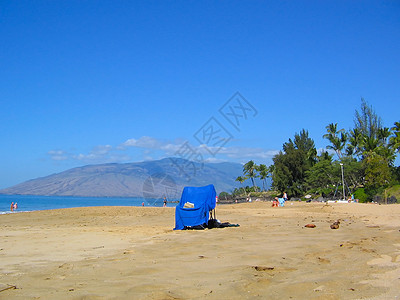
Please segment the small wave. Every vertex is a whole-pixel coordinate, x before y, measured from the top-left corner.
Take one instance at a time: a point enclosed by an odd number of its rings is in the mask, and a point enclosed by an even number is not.
[[[20,210],[22,211],[11,211],[13,212],[9,211],[0,211],[0,215],[9,214],[21,213],[26,212],[31,212],[29,211],[24,211]]]

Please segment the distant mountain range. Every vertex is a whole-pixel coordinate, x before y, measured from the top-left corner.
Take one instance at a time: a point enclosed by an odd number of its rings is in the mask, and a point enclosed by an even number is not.
[[[241,185],[234,179],[242,174],[242,164],[227,162],[221,163],[199,163],[177,158],[166,158],[160,160],[121,164],[115,163],[95,165],[89,165],[75,168],[59,173],[27,181],[11,187],[0,190],[0,194],[38,195],[61,196],[119,197],[136,197],[155,198],[166,197],[170,199],[179,199],[184,186],[203,186],[213,183],[218,193],[225,191],[230,192]]]

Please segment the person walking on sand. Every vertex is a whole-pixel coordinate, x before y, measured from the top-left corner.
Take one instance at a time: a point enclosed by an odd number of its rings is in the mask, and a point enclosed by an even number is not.
[[[12,202],[10,208],[11,213],[14,209],[14,202]]]

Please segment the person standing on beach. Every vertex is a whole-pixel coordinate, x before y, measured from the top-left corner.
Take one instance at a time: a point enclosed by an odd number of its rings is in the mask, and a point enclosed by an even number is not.
[[[285,191],[283,194],[283,198],[286,203],[287,199],[288,201],[287,194]]]
[[[12,202],[10,207],[11,213],[14,209],[14,202]]]
[[[164,195],[163,206],[164,207],[166,207],[167,203],[166,197]]]

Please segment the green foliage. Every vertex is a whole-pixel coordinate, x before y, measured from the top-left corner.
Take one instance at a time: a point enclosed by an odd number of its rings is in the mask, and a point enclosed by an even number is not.
[[[242,184],[245,180],[245,178],[241,176],[239,176],[234,180],[240,182]]]
[[[253,190],[255,191],[259,191],[258,185],[257,187],[255,183],[255,178],[259,178],[261,179],[263,184],[263,188],[262,191],[265,191],[266,187],[266,179],[272,174],[274,170],[274,166],[272,165],[268,167],[264,164],[256,165],[254,161],[250,159],[243,167],[243,175],[245,176],[238,176],[235,180],[241,183],[248,179],[251,179],[253,186]],[[243,192],[247,193],[247,190]]]
[[[342,159],[344,174],[344,178],[347,185],[351,190],[353,190],[362,185],[364,181],[364,169],[362,163],[363,162],[358,161],[354,158],[350,157],[345,157]],[[334,162],[336,173],[339,177],[340,175],[340,165],[338,161]]]
[[[392,196],[396,197],[398,203],[399,201],[400,203],[400,184],[398,184],[393,186],[392,186],[386,190],[387,196],[388,198]]]
[[[281,192],[287,191],[288,195],[297,196],[305,192],[306,188],[306,181],[305,183],[306,172],[316,163],[316,151],[314,142],[308,135],[308,131],[303,129],[299,134],[297,132],[293,142],[290,138],[288,143],[283,144],[283,148],[284,152],[280,151],[273,159],[274,163],[273,182],[273,187]]]
[[[341,169],[339,161],[332,161],[332,155],[330,155],[326,152],[322,152],[320,156],[317,157],[317,163],[310,168],[306,173],[306,181],[308,192],[314,194],[319,194],[325,197],[333,196],[337,188],[337,184],[342,184]],[[346,189],[355,190],[359,185],[363,178],[363,174],[362,164],[356,160],[349,157],[343,157],[342,159]]]
[[[396,129],[396,126],[391,129],[382,126],[382,120],[375,112],[371,105],[370,107],[365,100],[361,99],[361,111],[355,111],[355,116],[354,123],[355,127],[353,131],[358,134],[357,138],[352,140],[355,146],[362,155],[361,159],[364,160],[364,157],[372,152],[374,152],[385,158],[390,166],[392,165],[395,159],[395,138],[391,137],[392,131]]]
[[[232,190],[232,195],[233,197],[237,197],[243,194],[244,193],[240,190],[242,189],[234,188],[233,192]]]
[[[400,152],[400,122],[395,122],[393,128],[383,127],[381,118],[377,115],[372,107],[365,100],[361,98],[361,109],[355,111],[354,122],[354,128],[347,132],[343,129],[338,129],[338,123],[331,123],[326,126],[326,133],[323,137],[330,142],[326,149],[334,150],[339,160],[334,161],[332,155],[325,151],[318,156],[313,140],[308,136],[308,132],[304,129],[283,145],[282,150],[273,159],[274,164],[267,168],[265,165],[256,166],[253,161],[249,161],[244,167],[245,179],[251,178],[255,190],[254,178],[259,177],[263,180],[263,190],[265,190],[265,180],[271,173],[273,182],[272,187],[281,194],[285,191],[292,196],[303,196],[306,192],[326,197],[338,192],[338,185],[342,184],[341,163],[343,167],[343,175],[346,187],[352,192],[356,191],[356,197],[362,201],[372,200],[374,196],[382,193],[386,187],[395,184],[400,184],[400,167],[394,167],[395,155]]]
[[[222,200],[226,200],[231,198],[231,195],[229,193],[225,192],[221,192],[218,197],[218,198]]]
[[[242,185],[243,183],[246,179],[244,178],[245,177],[239,176],[234,180],[240,182]],[[242,186],[242,190],[245,195],[246,191],[245,190]],[[240,191],[238,191],[238,194],[240,194]]]
[[[366,154],[363,163],[365,170],[365,187],[370,190],[375,190],[380,187],[384,187],[388,185],[390,180],[391,176],[390,168],[386,159],[378,154],[372,151]]]
[[[326,147],[327,149],[331,149],[335,151],[339,159],[343,158],[342,157],[342,152],[346,144],[347,140],[347,135],[344,129],[337,130],[337,123],[332,123],[326,126],[327,132],[323,137],[324,138],[329,140],[331,144]]]
[[[365,192],[367,195],[367,201],[372,201],[374,200],[374,196],[381,196],[384,192],[384,187],[374,186],[368,186],[370,187],[365,187]]]
[[[307,188],[312,189],[317,189],[315,190],[326,188],[330,189],[327,187],[334,185],[338,180],[337,174],[335,174],[333,165],[332,164],[332,158],[329,154],[327,158],[324,153],[318,158],[318,162],[314,165],[308,170],[306,172],[306,180]]]
[[[381,118],[377,115],[372,107],[368,105],[366,101],[362,98],[360,110],[355,110],[354,124],[354,128],[347,133],[347,141],[338,134],[346,134],[342,129],[337,131],[337,124],[331,123],[326,128],[328,133],[323,136],[331,142],[326,148],[335,150],[340,160],[344,166],[344,176],[346,182],[352,190],[362,186],[366,187],[365,192],[370,200],[371,200],[374,193],[378,193],[385,186],[397,179],[396,170],[393,166],[396,156],[397,147],[400,145],[400,133],[396,134],[400,129],[400,123],[395,121],[395,126],[390,129],[387,127],[383,127]],[[340,151],[345,147],[345,155]],[[312,183],[312,178],[308,181]]]
[[[232,195],[234,197],[248,197],[249,194],[253,192],[257,192],[258,191],[257,187],[252,187],[246,186],[246,187],[239,188],[241,189],[236,188],[233,190]]]
[[[350,130],[348,134],[348,143],[346,149],[346,155],[350,157],[356,156],[359,157],[362,151],[360,147],[361,146],[362,136],[359,129],[355,128],[351,130]]]
[[[267,178],[269,173],[268,169],[265,164],[260,164],[260,165],[256,167],[256,169],[259,173],[259,177],[262,181],[263,185],[263,187],[262,191],[265,191],[266,178]]]
[[[391,129],[393,133],[393,137],[392,135],[389,140],[389,144],[396,153],[400,152],[400,122],[395,122],[393,127]]]
[[[275,169],[272,177],[273,179],[273,187],[278,190],[282,192],[288,189],[291,185],[293,181],[292,176],[290,170],[288,166],[289,162],[285,154],[281,151],[273,158],[274,163],[274,167]]]
[[[359,200],[359,202],[363,203],[367,202],[367,198],[368,198],[364,188],[358,188],[354,193],[354,198]]]
[[[396,166],[398,167],[391,167],[392,179],[391,185],[396,185],[400,184],[400,166]]]
[[[255,181],[254,179],[258,176],[256,172],[257,170],[257,166],[252,159],[250,161],[246,163],[243,167],[243,172],[246,177],[244,178],[248,179],[250,178],[254,187],[256,188]]]
[[[361,101],[361,111],[356,110],[355,113],[354,123],[355,127],[360,133],[363,137],[370,138],[377,138],[378,136],[379,129],[382,128],[382,121],[380,117],[376,114],[372,106],[369,106],[367,102],[362,98]]]

